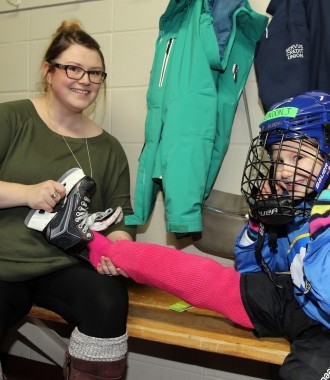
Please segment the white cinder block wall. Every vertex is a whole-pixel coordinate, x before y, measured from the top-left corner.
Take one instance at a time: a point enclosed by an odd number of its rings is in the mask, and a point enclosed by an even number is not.
[[[80,20],[86,30],[100,42],[105,56],[109,76],[107,80],[106,99],[100,96],[95,117],[102,124],[104,128],[119,139],[127,153],[131,170],[131,188],[133,197],[139,156],[144,140],[144,124],[146,113],[145,97],[153,58],[159,18],[168,4],[168,0],[82,0],[78,1],[46,0],[12,0],[12,4],[19,3],[18,7],[11,6],[4,0],[0,5],[0,102],[35,96],[36,83],[39,78],[39,64],[50,37],[63,19],[76,18]],[[243,379],[270,378],[271,367],[258,363],[185,350],[161,345],[153,345],[137,341],[131,341],[130,348],[128,380],[152,380],[157,379],[186,380]],[[249,135],[246,109],[241,98],[234,123],[230,147],[224,161],[215,185],[216,189],[239,194],[241,174],[250,139]],[[173,246],[194,254],[206,255],[194,247],[189,239],[177,240],[165,231],[163,197],[159,195],[153,215],[148,225],[139,228],[137,240]],[[246,87],[246,91],[252,127],[254,136],[258,133],[258,125],[263,115],[258,99],[255,77],[252,69]],[[31,348],[15,341],[10,347],[10,353],[41,360],[45,360]],[[269,1],[250,0],[251,8],[264,14]],[[232,261],[214,258],[226,264],[232,265]]]

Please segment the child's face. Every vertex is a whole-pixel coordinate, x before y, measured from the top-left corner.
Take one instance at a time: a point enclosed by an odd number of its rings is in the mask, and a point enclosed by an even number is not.
[[[286,192],[295,198],[301,198],[313,191],[313,186],[320,171],[324,160],[320,156],[316,147],[311,142],[299,140],[288,140],[281,143],[272,145],[271,150],[272,161],[274,162],[274,184],[277,194],[280,195]]]

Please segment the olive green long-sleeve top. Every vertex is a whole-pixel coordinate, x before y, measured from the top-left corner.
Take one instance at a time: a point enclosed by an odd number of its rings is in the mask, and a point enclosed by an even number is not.
[[[0,104],[0,181],[27,184],[34,184],[51,179],[56,181],[70,168],[77,167],[77,163],[62,137],[49,129],[39,116],[30,100],[25,99]],[[24,281],[68,266],[77,264],[77,260],[46,241],[41,232],[29,229],[23,223],[30,210],[28,207],[0,208],[0,279],[8,281]],[[130,179],[128,163],[124,150],[116,138],[104,131],[99,136],[87,138],[93,173],[92,177],[96,183],[96,192],[93,197],[90,212],[102,211],[108,208],[122,207],[125,215],[131,214],[132,210],[130,198]],[[90,168],[85,139],[65,137],[85,174],[89,175]],[[135,226],[125,226],[122,222],[116,225],[111,226],[103,233],[107,234],[116,230],[122,230],[128,232],[134,239],[135,235]]]

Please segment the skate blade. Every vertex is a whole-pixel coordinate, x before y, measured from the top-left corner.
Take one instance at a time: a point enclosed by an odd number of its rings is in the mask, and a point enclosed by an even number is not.
[[[54,217],[56,216],[57,212],[50,213],[43,210],[38,210],[32,209],[26,217],[24,223],[26,227],[42,232]],[[62,177],[60,177],[58,181],[66,187],[66,197],[72,189],[80,180],[86,176],[81,168],[72,168],[65,173]],[[66,198],[63,202],[65,203]]]

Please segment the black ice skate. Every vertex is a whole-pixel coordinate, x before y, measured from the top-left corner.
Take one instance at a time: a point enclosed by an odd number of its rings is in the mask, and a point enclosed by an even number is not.
[[[81,169],[73,168],[66,173],[57,181],[62,183],[66,188],[67,194],[59,210],[51,213],[46,212],[42,210],[31,210],[25,220],[25,225],[29,228],[37,230],[42,232],[48,242],[72,254],[77,254],[84,249],[86,245],[93,237],[92,229],[96,231],[102,231],[112,224],[119,223],[123,217],[122,207],[117,207],[115,211],[110,208],[102,212],[98,212],[91,214],[88,213],[90,203],[96,187],[96,185],[93,179],[85,175]]]
[[[77,253],[84,249],[86,245],[93,237],[93,233],[84,222],[85,222],[92,196],[95,191],[96,185],[93,179],[87,176],[86,176],[75,185],[66,198],[62,207],[47,226],[43,233],[47,241],[69,253]]]
[[[62,205],[57,212],[49,213],[42,210],[31,210],[25,220],[25,226],[42,232],[48,242],[70,253],[79,253],[93,237],[93,233],[84,223],[88,214],[88,210],[91,198],[95,190],[96,185],[93,179],[85,175],[81,169],[73,168],[66,173],[57,181],[62,183],[67,188],[67,194]]]

